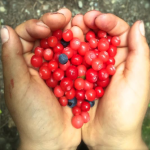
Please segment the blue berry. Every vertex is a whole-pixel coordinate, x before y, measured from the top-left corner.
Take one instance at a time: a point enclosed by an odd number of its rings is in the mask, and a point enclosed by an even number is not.
[[[68,62],[68,58],[66,54],[60,54],[59,57],[59,63],[64,64],[66,64]]]
[[[85,101],[89,102],[91,107],[93,107],[95,105],[95,101],[91,101],[85,100]]]
[[[60,43],[65,47],[67,47],[70,43],[71,42],[67,42],[62,39],[61,38]]]
[[[74,97],[73,99],[69,99],[68,102],[68,106],[72,108],[77,104],[77,99]]]

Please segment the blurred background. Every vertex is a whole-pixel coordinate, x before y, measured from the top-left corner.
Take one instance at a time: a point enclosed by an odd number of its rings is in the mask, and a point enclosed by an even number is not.
[[[0,25],[8,25],[14,28],[21,23],[27,20],[35,18],[40,18],[40,16],[47,12],[53,12],[63,7],[69,8],[72,12],[72,16],[81,13],[83,14],[91,10],[99,10],[104,13],[112,13],[122,18],[131,25],[137,20],[143,20],[145,23],[147,40],[150,46],[150,0],[0,0]],[[16,150],[19,143],[19,136],[16,128],[9,114],[5,105],[4,98],[4,87],[2,73],[2,64],[0,60],[0,150]],[[150,107],[149,107],[146,114],[142,129],[142,135],[144,140],[150,149]],[[86,150],[86,148],[81,144],[78,149]],[[0,42],[0,57],[1,55],[1,40]]]

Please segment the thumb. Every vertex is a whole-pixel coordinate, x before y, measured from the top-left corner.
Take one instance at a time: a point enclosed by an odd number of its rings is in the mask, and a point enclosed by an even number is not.
[[[2,58],[3,70],[5,86],[6,86],[11,83],[12,87],[15,81],[17,81],[17,83],[25,82],[29,79],[30,75],[26,64],[22,54],[23,50],[21,42],[18,36],[14,30],[11,27],[7,26],[2,26],[1,32],[2,48]]]
[[[131,28],[129,32],[128,39],[129,54],[127,58],[124,72],[126,77],[130,79],[134,83],[142,81],[143,83],[147,83],[149,80],[149,47],[146,40],[145,35],[145,31],[144,22],[142,21],[137,21]]]

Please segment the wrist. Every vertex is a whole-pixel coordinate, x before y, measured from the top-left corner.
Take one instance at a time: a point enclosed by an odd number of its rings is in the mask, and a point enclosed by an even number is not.
[[[92,146],[92,147],[87,145],[89,149],[90,150],[130,150],[128,149],[133,150],[148,150],[148,148],[144,142],[143,141],[141,137],[134,137],[134,135],[131,139],[131,137],[123,140],[124,139],[120,140],[114,139],[114,142],[110,141],[106,142],[108,143]]]

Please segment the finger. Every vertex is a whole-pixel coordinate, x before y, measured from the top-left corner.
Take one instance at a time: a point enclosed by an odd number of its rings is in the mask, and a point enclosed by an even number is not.
[[[26,22],[21,24],[22,25],[17,26],[15,30],[20,37],[23,48],[23,53],[27,53],[27,52],[31,51],[34,45],[34,43],[36,39],[40,39],[45,38],[49,36],[51,32],[49,27],[42,22],[38,20],[34,19],[30,20]]]
[[[83,32],[79,27],[75,26],[74,25],[71,29],[73,33],[73,36],[79,38],[83,43],[84,39],[84,35]]]
[[[72,20],[72,26],[78,26],[83,32],[83,34],[86,34],[90,29],[86,26],[84,22],[83,15],[81,14],[79,14],[75,16]]]
[[[85,14],[83,18],[84,20],[85,25],[89,28],[92,29],[97,29],[97,26],[95,24],[95,20],[97,17],[98,16],[102,13],[101,12],[94,10],[92,11],[90,11]]]
[[[144,25],[142,21],[137,21],[132,27],[129,33],[128,40],[129,49],[129,53],[127,59],[124,73],[125,77],[126,77],[135,83],[143,82],[142,83],[142,85],[146,83],[150,84],[149,83],[149,49],[145,36],[145,32]]]
[[[113,36],[119,36],[121,41],[120,46],[120,47],[124,47],[127,46],[127,38],[130,27],[125,21],[116,16],[112,14],[100,14],[95,20],[95,25],[100,29],[107,32],[109,34]]]
[[[55,31],[55,30],[64,28],[66,21],[66,16],[65,18],[64,14],[57,12],[53,12],[55,13],[47,13],[43,15],[40,19],[41,21],[42,19],[42,22],[48,26],[51,30],[51,31]]]
[[[34,69],[34,68],[31,63],[31,59],[34,54],[35,53],[27,53],[23,55],[23,56],[28,67],[30,67]]]
[[[1,33],[2,41],[4,42],[5,39],[5,43],[3,43],[2,48],[2,63],[3,65],[4,81],[7,89],[10,84],[10,82],[14,81],[13,82],[13,84],[17,83],[21,84],[23,82],[28,82],[30,78],[30,75],[27,66],[23,57],[22,54],[23,53],[22,46],[21,42],[17,34],[13,29],[8,26],[4,26],[6,27],[2,28]],[[7,38],[7,42],[6,40]]]
[[[66,29],[71,29],[72,25],[71,24],[71,19],[70,22],[64,27],[63,31],[68,30]]]
[[[120,64],[126,61],[128,54],[128,48],[126,47],[122,48],[118,48],[117,51],[117,55],[115,57],[115,67],[119,66]]]

